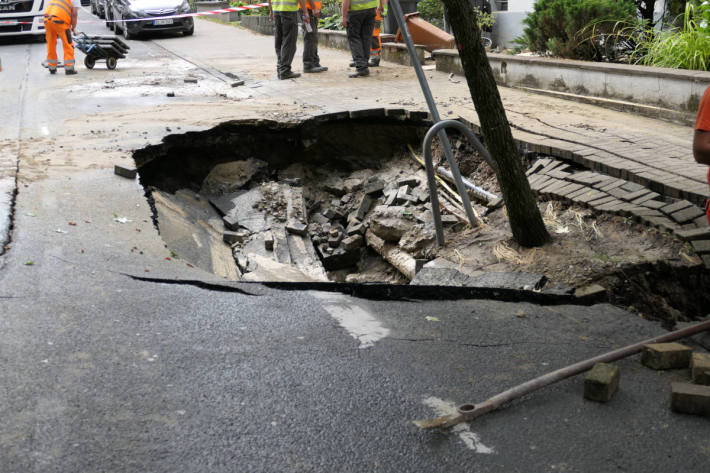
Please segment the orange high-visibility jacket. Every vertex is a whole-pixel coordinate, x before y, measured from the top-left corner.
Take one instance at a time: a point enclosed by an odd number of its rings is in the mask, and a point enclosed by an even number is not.
[[[72,14],[73,6],[71,0],[50,0],[50,1],[44,13],[45,17],[53,18],[56,20],[62,21],[67,24],[71,26]]]
[[[320,0],[316,1],[314,1],[314,3],[316,7],[316,9],[320,11],[322,6],[322,4]],[[306,1],[306,5],[307,9],[311,10],[310,4]]]

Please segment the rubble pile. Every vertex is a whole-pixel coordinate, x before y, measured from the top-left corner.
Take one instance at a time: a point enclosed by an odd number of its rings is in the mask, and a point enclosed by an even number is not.
[[[406,159],[395,160],[377,172],[366,168],[347,173],[308,168],[299,162],[269,177],[266,164],[254,159],[221,164],[215,167],[205,180],[200,191],[220,214],[224,225],[223,241],[231,247],[241,280],[280,280],[287,269],[291,281],[296,274],[296,281],[338,281],[359,282],[376,279],[380,282],[406,282],[412,279],[425,262],[435,257],[435,237],[425,173]],[[384,270],[381,264],[371,277],[364,275],[375,253],[399,271]],[[444,224],[451,225],[460,221],[456,216],[443,214]]]

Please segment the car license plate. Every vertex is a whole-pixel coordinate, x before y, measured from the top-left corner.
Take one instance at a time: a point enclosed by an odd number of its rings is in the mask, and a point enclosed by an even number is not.
[[[156,25],[168,25],[173,24],[173,19],[156,19],[158,20],[154,20],[153,24]]]
[[[7,5],[0,5],[0,11],[14,11],[16,6],[15,4],[11,4]]]

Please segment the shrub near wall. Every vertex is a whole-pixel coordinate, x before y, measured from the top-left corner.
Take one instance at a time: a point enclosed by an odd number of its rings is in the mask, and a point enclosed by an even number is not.
[[[594,60],[602,60],[601,47],[580,33],[586,25],[594,21],[599,23],[604,20],[610,20],[606,23],[610,31],[616,21],[632,21],[636,16],[637,11],[636,6],[631,0],[539,0],[535,3],[534,10],[524,21],[525,27],[521,43],[533,52],[573,59]],[[604,36],[600,33],[599,38]]]

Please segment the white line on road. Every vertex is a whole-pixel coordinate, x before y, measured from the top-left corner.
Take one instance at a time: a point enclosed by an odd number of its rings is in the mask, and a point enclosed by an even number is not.
[[[465,423],[461,423],[451,428],[452,432],[456,433],[467,448],[481,454],[489,454],[496,453],[494,449],[483,444],[478,434],[472,431],[469,424]],[[454,403],[440,399],[436,397],[429,397],[423,401],[423,404],[433,409],[437,416],[445,416],[457,413],[457,409]]]
[[[324,309],[354,338],[360,342],[359,348],[362,349],[372,347],[378,341],[388,336],[391,331],[385,327],[369,312],[362,307],[358,305],[350,298],[340,294],[317,292],[313,292],[314,296],[322,300]]]

